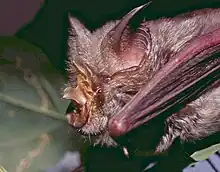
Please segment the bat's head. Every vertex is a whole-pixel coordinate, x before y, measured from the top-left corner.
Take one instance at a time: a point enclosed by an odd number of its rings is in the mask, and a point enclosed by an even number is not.
[[[78,129],[82,133],[89,136],[96,135],[108,135],[107,125],[109,118],[116,114],[138,91],[140,87],[142,87],[147,78],[147,73],[150,72],[151,66],[147,58],[143,58],[149,54],[151,46],[151,38],[146,26],[132,32],[127,26],[129,20],[144,6],[141,6],[131,11],[123,18],[120,21],[108,23],[98,30],[92,33],[84,27],[85,26],[76,19],[69,15],[70,26],[68,44],[68,71],[69,79],[68,86],[64,89],[63,98],[71,100],[71,104],[67,111],[67,117],[69,122],[73,127]],[[105,140],[101,140],[102,143],[110,141],[105,137]],[[143,66],[150,66],[147,68],[143,68]],[[146,69],[146,73],[142,71]],[[141,73],[145,73],[144,77]]]

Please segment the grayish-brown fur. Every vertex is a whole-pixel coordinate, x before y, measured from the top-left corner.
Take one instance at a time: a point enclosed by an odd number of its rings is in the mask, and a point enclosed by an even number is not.
[[[69,65],[68,69],[69,73],[69,84],[74,86],[76,70],[72,62],[74,61],[83,64],[87,64],[92,71],[94,76],[97,77],[102,84],[102,88],[104,92],[105,100],[104,104],[101,108],[104,116],[110,117],[114,115],[121,109],[123,105],[131,99],[132,95],[126,92],[129,91],[137,92],[161,67],[187,44],[187,42],[194,38],[214,30],[220,27],[220,9],[206,9],[202,10],[180,15],[173,18],[164,18],[154,21],[146,21],[142,24],[149,29],[151,40],[151,49],[148,56],[145,56],[146,60],[145,64],[142,68],[135,72],[131,73],[126,72],[114,78],[110,78],[116,72],[126,68],[126,61],[124,62],[115,54],[110,53],[109,49],[102,49],[101,43],[107,34],[118,22],[110,22],[106,24],[101,28],[92,33],[85,28],[77,19],[71,17],[71,25],[68,44],[69,48]],[[157,153],[163,151],[169,148],[175,138],[180,137],[181,140],[186,141],[201,138],[220,131],[220,87],[218,87],[209,92],[187,105],[186,108],[171,116],[166,121],[167,124],[164,135],[156,149]],[[109,137],[108,130],[105,126],[99,133],[94,133],[99,135],[94,144],[104,144],[109,146],[116,145],[115,141]],[[83,132],[89,135],[93,133],[87,128],[82,128]],[[106,122],[102,125],[107,125],[107,120]],[[98,124],[90,124],[94,125]]]

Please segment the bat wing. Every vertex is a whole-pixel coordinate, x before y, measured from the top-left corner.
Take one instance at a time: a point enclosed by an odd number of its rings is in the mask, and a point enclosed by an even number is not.
[[[175,105],[183,103],[183,104],[191,101],[213,87],[220,86],[220,29],[201,36],[191,41],[162,68],[154,76],[117,114],[110,119],[108,124],[110,135],[113,137],[118,137],[127,133],[133,129],[138,127],[166,111]]]

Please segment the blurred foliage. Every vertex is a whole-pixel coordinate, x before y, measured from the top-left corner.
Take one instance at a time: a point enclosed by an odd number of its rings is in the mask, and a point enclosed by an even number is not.
[[[23,171],[35,172],[42,171],[48,168],[55,166],[59,159],[63,156],[67,149],[79,149],[80,141],[67,124],[65,116],[65,112],[69,102],[60,98],[61,89],[65,83],[64,77],[52,67],[44,53],[37,47],[15,37],[1,37],[0,40],[0,139],[0,163],[7,171],[14,172],[25,172]]]

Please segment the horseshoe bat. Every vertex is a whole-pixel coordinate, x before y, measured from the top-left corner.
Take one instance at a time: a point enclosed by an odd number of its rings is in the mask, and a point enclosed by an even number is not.
[[[129,24],[132,19],[137,15],[139,11],[147,7],[149,3],[135,8],[120,20],[108,22],[105,25],[93,32],[89,31],[83,24],[71,15],[68,16],[70,22],[68,44],[68,82],[63,92],[63,98],[71,101],[69,108],[67,110],[67,118],[69,123],[81,133],[83,137],[90,137],[94,139],[92,143],[110,146],[117,146],[116,139],[160,116],[171,109],[176,106],[180,106],[181,108],[169,114],[164,122],[166,125],[161,141],[155,147],[155,152],[162,152],[168,149],[177,137],[184,141],[200,139],[220,131],[220,12],[220,8],[210,8],[197,10],[185,13],[172,17],[153,20],[143,20],[137,28],[132,28]]]

